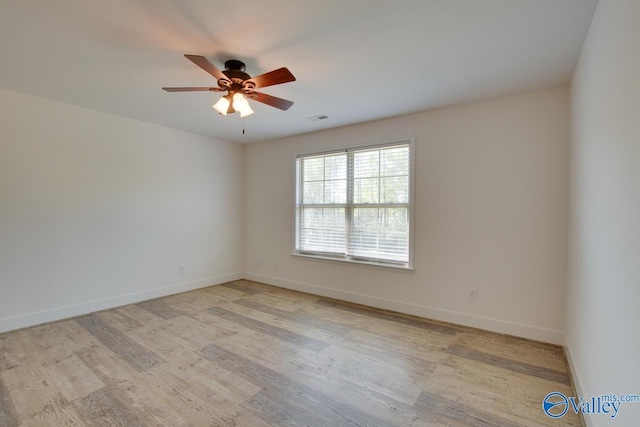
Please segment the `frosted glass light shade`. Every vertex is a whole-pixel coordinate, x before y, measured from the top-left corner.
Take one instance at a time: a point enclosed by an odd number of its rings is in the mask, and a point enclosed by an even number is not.
[[[229,100],[225,97],[221,97],[219,101],[215,104],[214,103],[213,108],[221,114],[226,116],[230,104]]]
[[[245,117],[254,113],[249,104],[246,98],[240,93],[235,93],[233,96],[233,108],[241,113],[241,117]]]
[[[244,109],[240,110],[241,116],[241,117],[245,117],[255,113],[254,112],[249,105],[247,101],[246,107],[245,105]]]

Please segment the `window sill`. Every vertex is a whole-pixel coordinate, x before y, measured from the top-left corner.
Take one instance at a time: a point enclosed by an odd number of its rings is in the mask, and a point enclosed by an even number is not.
[[[290,255],[297,257],[323,262],[349,264],[365,267],[411,273],[414,271],[414,267],[406,264],[395,264],[380,262],[351,259],[344,259],[318,255],[298,253],[295,252]]]

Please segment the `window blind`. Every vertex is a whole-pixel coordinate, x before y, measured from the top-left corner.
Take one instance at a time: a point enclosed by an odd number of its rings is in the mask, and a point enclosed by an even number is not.
[[[410,144],[406,143],[344,150],[344,151],[301,156],[297,160],[296,217],[296,253],[335,257],[353,260],[407,264],[409,260],[410,236]]]

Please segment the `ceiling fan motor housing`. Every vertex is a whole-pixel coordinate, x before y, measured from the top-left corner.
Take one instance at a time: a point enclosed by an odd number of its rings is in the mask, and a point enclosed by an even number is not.
[[[231,79],[232,83],[240,85],[246,80],[250,79],[252,77],[245,72],[246,66],[242,61],[232,59],[225,62],[225,70],[221,72],[230,79]]]

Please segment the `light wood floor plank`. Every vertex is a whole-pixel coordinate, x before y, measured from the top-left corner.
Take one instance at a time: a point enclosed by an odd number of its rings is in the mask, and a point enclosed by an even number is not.
[[[0,375],[0,426],[9,427],[15,427],[19,425],[19,423],[13,403],[11,399],[8,391]]]
[[[104,321],[97,315],[90,315],[77,319],[76,322],[83,327],[104,345],[126,361],[137,370],[143,371],[164,362],[161,358],[151,351],[141,346],[129,338],[122,332],[114,328]]]
[[[91,345],[74,353],[91,371],[95,375],[106,385],[110,385],[130,381],[135,375],[136,369],[119,357],[113,352],[99,343],[92,343]]]
[[[14,408],[16,416],[20,419],[21,423],[38,423],[54,414],[57,419],[59,414],[68,411],[68,403],[61,391],[53,387],[54,383],[50,375],[40,363],[28,363],[3,372],[1,376]]]
[[[146,310],[165,320],[168,320],[178,316],[184,315],[185,313],[179,310],[172,307],[171,302],[172,298],[170,297],[168,298],[160,299],[156,299],[136,304],[137,306]]]
[[[356,304],[334,300],[321,299],[316,303],[320,305],[359,314],[364,316],[383,320],[400,324],[404,326],[408,326],[437,332],[448,335],[455,335],[459,330],[459,328],[424,319],[419,319],[414,317],[363,306]]]
[[[116,329],[125,332],[130,331],[144,326],[144,324],[133,318],[125,314],[118,309],[114,309],[97,313],[99,317]]]
[[[209,313],[257,332],[270,335],[287,342],[316,351],[320,351],[328,345],[328,343],[293,332],[286,329],[271,325],[225,309],[220,307],[213,307],[208,310]]]
[[[447,353],[472,360],[475,360],[487,364],[501,367],[505,369],[509,370],[568,385],[570,385],[568,373],[539,366],[480,351],[455,344],[453,344],[447,348]]]
[[[76,407],[86,423],[105,427],[117,425],[132,427],[143,427],[148,424],[143,420],[140,414],[130,410],[126,404],[118,399],[116,395],[108,388],[104,388],[93,392],[86,396],[78,400],[74,403]]]
[[[13,368],[21,364],[26,358],[18,342],[18,332],[10,334],[4,334],[0,335],[0,373]]]
[[[53,382],[52,386],[56,388],[60,391],[68,402],[87,395],[104,387],[105,385],[74,353],[68,357],[53,364],[48,365],[47,369]]]
[[[233,302],[236,304],[286,320],[290,321],[298,325],[310,328],[317,329],[328,332],[332,334],[343,335],[349,331],[349,328],[338,323],[303,313],[288,311],[273,307],[248,299],[242,299]]]
[[[494,414],[498,414],[507,419],[520,420],[524,425],[546,424],[546,417],[541,410],[541,403],[546,394],[552,390],[571,395],[572,391],[569,386],[505,369],[499,366],[487,365],[481,362],[452,356],[449,360],[438,366],[431,376],[424,383],[424,390],[456,402],[463,396],[465,405],[481,410],[490,407]],[[571,413],[562,418],[571,425],[577,421],[578,417]]]
[[[333,342],[339,335],[344,335],[343,331],[337,333],[333,330],[322,328],[317,325],[311,326],[305,322],[298,322],[289,318],[279,317],[269,313],[241,304],[237,304],[237,300],[232,303],[227,303],[216,306],[215,309],[220,308],[254,320],[263,323],[288,331],[307,338],[311,338],[324,343],[320,348],[326,347],[326,343]],[[311,317],[308,320],[313,321]]]
[[[239,283],[235,282],[226,283],[218,286],[226,288],[233,289],[242,293],[242,296],[253,295],[257,294],[261,292],[261,290],[257,289],[253,286],[252,286],[251,282],[244,281]]]
[[[517,338],[505,335],[488,333],[484,331],[474,329],[459,332],[451,344],[456,344],[482,352],[558,371],[566,371],[563,349],[559,346],[552,345],[535,341]]]
[[[289,408],[296,406],[304,408],[313,408],[318,418],[327,420],[324,425],[364,426],[391,426],[392,424],[366,413],[331,396],[314,389],[305,384],[297,382],[284,375],[258,364],[254,363],[243,357],[220,347],[212,343],[201,351],[202,355],[212,361],[262,387],[264,391],[269,391],[273,397],[271,401],[271,406],[277,406],[279,401],[283,399],[287,402]],[[298,418],[298,425],[304,425],[304,418]]]
[[[522,424],[516,423],[492,414],[449,399],[444,398],[433,393],[423,392],[416,403],[416,407],[426,412],[434,412],[451,419],[461,421],[466,425],[473,427],[526,427]]]

